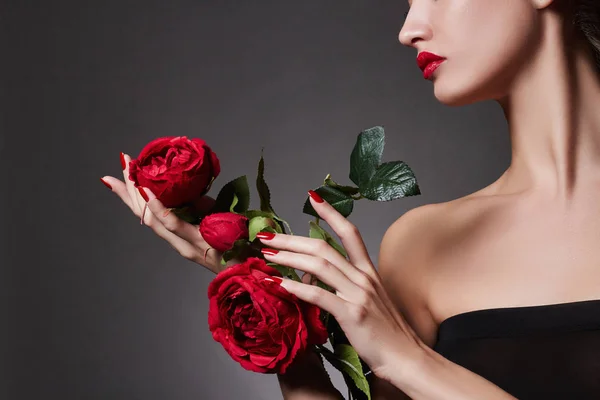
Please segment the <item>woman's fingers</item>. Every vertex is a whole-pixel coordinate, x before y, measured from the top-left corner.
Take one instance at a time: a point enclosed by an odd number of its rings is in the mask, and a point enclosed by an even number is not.
[[[349,279],[356,284],[360,286],[365,283],[365,274],[349,263],[349,261],[327,243],[323,240],[295,235],[290,235],[278,233],[271,239],[267,239],[257,235],[263,244],[279,249],[285,250],[296,253],[307,254],[327,260],[331,264],[335,266]],[[321,272],[315,271],[314,275],[322,277]],[[295,268],[295,265],[282,263]],[[305,271],[309,271],[299,267],[297,268]]]
[[[140,218],[143,210],[143,206],[141,202],[143,200],[137,188],[135,188],[134,183],[129,178],[129,163],[132,159],[128,155],[121,152],[120,156],[121,158],[121,164],[123,171],[124,181],[130,198],[132,202],[134,214]]]
[[[213,268],[207,263],[209,262],[202,260],[203,252],[195,246],[183,239],[172,233],[159,223],[156,223],[150,226],[153,231],[160,237],[166,241],[170,246],[182,256],[187,259],[210,268]]]
[[[339,236],[346,251],[351,264],[355,265],[374,279],[377,273],[371,262],[368,252],[357,227],[341,214],[332,206],[321,198],[315,191],[309,191],[310,202],[315,210],[323,220],[325,220],[335,233]]]
[[[296,253],[285,251],[280,251],[275,254],[271,254],[267,249],[263,252],[267,261],[272,261],[280,265],[284,265],[310,273],[318,276],[321,281],[336,289],[340,296],[349,301],[352,294],[356,293],[359,289],[356,284],[349,279],[340,269],[325,259],[305,254]]]
[[[152,191],[148,188],[140,187],[140,196],[142,191],[148,199],[147,203],[143,197],[141,200],[143,209],[147,205],[147,211],[145,217],[145,223],[153,229],[157,235],[165,240],[177,251],[185,258],[204,266],[216,273],[219,269],[220,265],[220,253],[214,250],[208,254],[211,248],[202,237],[197,226],[191,224],[181,219],[163,205],[156,197]]]
[[[310,273],[304,273],[301,278],[301,281],[305,284],[311,284],[312,280],[312,275],[311,277]]]
[[[195,239],[190,241],[181,237],[167,229],[162,222],[151,210],[151,205],[154,206],[155,202],[161,204],[149,190],[148,193],[155,200],[150,202],[148,209],[146,213],[144,222],[149,227],[160,237],[166,241],[170,246],[182,256],[189,260],[204,266],[212,271],[217,272],[220,270],[220,253],[213,249],[212,251],[206,252],[209,247],[207,243],[202,239],[200,234],[194,226],[190,224],[190,235]],[[102,179],[111,186],[113,192],[115,192],[128,207],[135,213],[130,196],[125,183],[111,176],[105,176]],[[170,218],[177,218],[173,213]],[[197,235],[192,234],[196,231]],[[154,207],[155,211],[158,208]],[[184,220],[183,223],[187,224]]]
[[[189,223],[179,218],[169,209],[164,206],[161,201],[157,199],[150,189],[141,187],[148,197],[148,213],[162,225],[168,231],[183,239],[202,250],[205,250],[209,247],[202,237],[197,226]],[[143,204],[147,203],[142,199]]]
[[[134,214],[136,213],[136,209],[130,196],[126,186],[124,182],[123,182],[118,179],[111,176],[105,176],[101,179],[111,186],[111,190],[127,205]]]
[[[309,285],[286,278],[281,283],[282,287],[298,297],[300,299],[315,305],[324,310],[332,314],[338,321],[343,320],[345,315],[348,314],[348,309],[349,303],[340,297],[328,291],[323,289],[316,285]],[[271,278],[267,277],[266,280],[272,280]]]
[[[143,216],[143,223],[152,229],[157,235],[163,239],[184,258],[204,266],[217,274],[223,268],[220,264],[221,253],[213,249],[204,241],[197,227],[179,218],[162,204],[150,190],[145,188],[136,188],[133,181],[129,180],[129,164],[131,159],[127,154],[121,153],[120,157],[123,170],[124,182],[111,176],[106,176],[102,178],[138,218]],[[208,207],[214,203],[214,199],[207,198],[204,205]],[[144,199],[142,192],[148,197],[148,202]]]

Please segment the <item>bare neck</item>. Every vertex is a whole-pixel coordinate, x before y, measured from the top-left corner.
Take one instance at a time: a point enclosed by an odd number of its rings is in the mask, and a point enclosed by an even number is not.
[[[541,46],[524,69],[511,85],[508,96],[498,101],[504,111],[509,127],[512,151],[511,165],[500,179],[494,185],[498,193],[528,192],[550,196],[562,205],[570,205],[578,193],[593,186],[600,188],[600,75],[595,67],[593,54],[584,42],[565,33],[561,22],[548,19]]]

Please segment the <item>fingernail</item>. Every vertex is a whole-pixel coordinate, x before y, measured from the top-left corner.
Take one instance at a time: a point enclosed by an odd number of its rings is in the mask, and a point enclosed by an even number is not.
[[[260,232],[256,234],[256,237],[260,239],[270,240],[274,238],[275,236],[275,234],[270,232],[266,232],[266,231],[264,232]]]
[[[120,152],[120,159],[121,165],[123,170],[125,170],[126,166],[126,162],[124,157],[124,153],[122,152]]]
[[[102,178],[100,178],[101,182],[107,187],[112,190],[112,186],[108,183]]]
[[[322,203],[324,201],[321,196],[314,191],[313,190],[309,190],[308,193],[311,197],[312,199],[318,203]]]
[[[139,192],[146,202],[150,201],[148,196],[145,192],[143,188],[144,187],[138,187],[138,190]]]
[[[261,249],[261,251],[263,254],[270,255],[275,255],[279,253],[279,251],[275,249],[265,248]]]
[[[282,279],[278,277],[272,276],[267,277],[263,278],[263,280],[273,282],[279,284],[282,282]]]

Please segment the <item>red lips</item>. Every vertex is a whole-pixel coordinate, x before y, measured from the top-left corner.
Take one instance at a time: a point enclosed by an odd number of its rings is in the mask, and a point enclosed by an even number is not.
[[[445,60],[445,58],[429,52],[423,51],[417,55],[417,63],[419,67],[424,73],[425,79],[428,79],[436,68]]]

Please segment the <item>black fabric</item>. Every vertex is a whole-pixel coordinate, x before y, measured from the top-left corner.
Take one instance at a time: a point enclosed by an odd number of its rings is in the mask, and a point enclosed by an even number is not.
[[[476,310],[459,314],[446,319],[439,326],[438,337],[434,350],[448,359],[487,379],[520,400],[540,399],[600,399],[600,299],[556,304]]]

